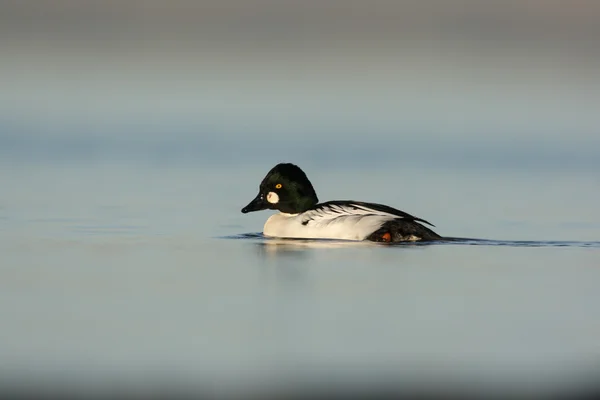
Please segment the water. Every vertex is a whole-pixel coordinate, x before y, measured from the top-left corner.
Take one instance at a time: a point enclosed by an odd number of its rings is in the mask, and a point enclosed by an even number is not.
[[[60,1],[32,7],[26,2],[0,2],[0,389],[20,388],[126,392],[143,396],[161,387],[194,392],[253,393],[333,388],[347,391],[418,386],[518,390],[532,394],[598,383],[600,352],[600,151],[600,54],[598,45],[600,9],[595,3],[525,2],[370,2],[174,1],[162,3],[124,0],[91,5]],[[280,162],[295,162],[307,172],[321,201],[353,199],[390,205],[432,222],[440,235],[464,239],[440,243],[391,245],[367,243],[266,239],[259,233],[270,212],[241,214],[268,170]]]
[[[348,198],[387,203],[432,221],[441,235],[475,239],[444,243],[391,245],[334,241],[279,240],[265,238],[259,233],[270,211],[242,215],[240,209],[255,196],[260,180],[275,161],[245,165],[148,166],[141,163],[23,163],[2,169],[3,192],[0,207],[0,313],[2,320],[0,351],[4,380],[102,388],[108,382],[149,387],[159,382],[197,389],[216,384],[229,389],[283,385],[305,387],[336,381],[342,387],[364,384],[399,382],[467,382],[480,384],[561,387],[593,377],[600,349],[599,281],[600,277],[600,216],[596,209],[600,191],[596,175],[589,170],[573,175],[554,170],[467,170],[432,167],[426,170],[375,166],[324,168],[308,161],[303,166],[322,200]]]

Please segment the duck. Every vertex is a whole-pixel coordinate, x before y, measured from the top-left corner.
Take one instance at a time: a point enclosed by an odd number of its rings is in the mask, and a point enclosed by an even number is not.
[[[443,240],[443,237],[424,225],[435,226],[427,221],[386,205],[350,200],[336,200],[320,203],[313,186],[302,169],[293,163],[279,163],[270,170],[260,184],[258,195],[240,211],[244,214],[264,210],[275,210],[280,211],[268,218],[263,228],[263,235],[270,238],[297,239],[329,239],[394,243],[399,242],[434,241]]]

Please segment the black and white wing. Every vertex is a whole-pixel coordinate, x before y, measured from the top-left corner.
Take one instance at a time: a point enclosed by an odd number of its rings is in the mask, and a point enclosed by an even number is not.
[[[316,205],[313,209],[308,211],[303,214],[304,217],[302,223],[306,225],[308,222],[312,221],[324,223],[329,220],[333,220],[341,217],[360,216],[366,216],[381,217],[382,222],[398,218],[410,221],[415,221],[424,223],[433,226],[430,222],[389,206],[373,203],[369,203],[354,201],[330,201]]]
[[[391,221],[401,220],[414,223],[415,221],[428,222],[387,206],[376,204],[351,201],[332,201],[316,205],[313,209],[300,214],[300,222],[303,227],[302,234],[317,237],[338,238],[356,240],[364,240],[387,223]]]

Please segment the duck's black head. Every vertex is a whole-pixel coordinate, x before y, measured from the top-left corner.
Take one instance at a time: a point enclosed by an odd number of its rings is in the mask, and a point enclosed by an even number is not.
[[[272,168],[260,184],[259,192],[255,199],[253,200],[245,207],[241,211],[245,213],[267,209],[274,209],[286,213],[294,214],[301,213],[313,207],[318,203],[318,199],[314,189],[311,183],[304,172],[296,165],[289,163],[281,163]]]

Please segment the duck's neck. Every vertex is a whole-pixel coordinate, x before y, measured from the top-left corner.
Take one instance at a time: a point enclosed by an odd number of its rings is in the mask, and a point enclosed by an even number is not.
[[[291,217],[295,217],[300,214],[298,213],[289,213],[281,212],[278,214],[282,217],[291,218]]]

